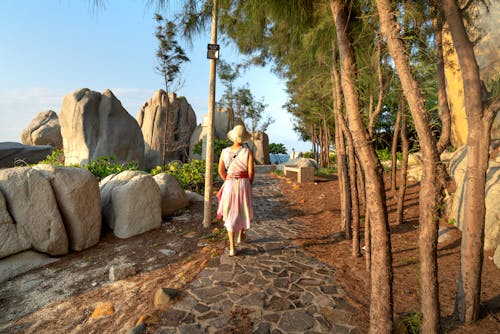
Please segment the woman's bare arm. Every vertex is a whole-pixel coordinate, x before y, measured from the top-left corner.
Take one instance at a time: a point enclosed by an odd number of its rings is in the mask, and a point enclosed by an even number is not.
[[[254,159],[252,151],[250,150],[248,158],[248,173],[250,182],[253,184],[254,176]]]
[[[218,171],[218,173],[224,182],[226,179],[227,175],[224,161],[223,160],[222,153],[219,160]]]

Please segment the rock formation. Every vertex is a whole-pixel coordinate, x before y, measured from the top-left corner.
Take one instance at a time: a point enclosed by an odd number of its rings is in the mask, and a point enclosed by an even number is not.
[[[49,181],[43,177],[41,173],[29,167],[18,167],[0,170],[0,190],[5,198],[8,210],[17,227],[17,237],[20,243],[24,247],[28,242],[34,250],[52,255],[62,255],[68,253],[68,240],[65,229],[52,188]],[[1,235],[2,240],[7,236]],[[9,232],[12,233],[11,227]]]
[[[167,109],[167,100],[166,91],[159,90],[154,93],[152,98],[144,104],[137,116],[137,121],[142,131],[145,143],[145,168],[150,169],[162,164],[164,155],[165,154],[166,161],[178,160],[183,161],[187,160],[191,136],[196,126],[196,115],[191,106],[184,97],[178,97],[173,93],[169,95],[168,123],[166,119]],[[168,147],[164,148],[166,139]],[[166,122],[168,125],[168,130],[166,130]]]
[[[119,101],[110,90],[105,90],[102,94],[88,89],[80,89],[64,97],[59,117],[65,157],[65,164],[83,164],[103,156],[114,156],[117,161],[135,161],[142,165],[144,154],[144,142],[140,128],[135,120],[123,107]]]
[[[170,175],[165,173],[160,173],[162,174],[155,175],[154,178],[159,187],[161,195],[161,209],[162,217],[168,216],[179,210],[188,206],[189,204],[189,200],[185,192],[179,183],[174,177]]]
[[[101,202],[103,222],[112,229],[115,235],[120,238],[128,238],[160,227],[162,222],[161,215],[161,199],[160,190],[153,177],[143,172],[137,171],[125,171],[118,174],[111,175],[103,179],[100,183]]]
[[[255,163],[262,165],[270,165],[269,148],[269,140],[267,134],[264,132],[253,132],[252,135],[252,140],[251,147],[254,154]]]
[[[49,180],[54,192],[55,196],[68,236],[71,249],[78,251],[86,249],[94,245],[99,241],[101,229],[101,211],[99,185],[97,179],[90,172],[83,168],[63,167],[57,167],[50,165],[37,165],[34,168],[41,173]]]
[[[62,139],[59,121],[57,114],[53,110],[49,110],[40,113],[32,120],[28,127],[23,130],[21,134],[21,142],[26,145],[50,145],[56,148],[62,149]]]
[[[485,203],[486,207],[485,224],[484,250],[494,249],[500,246],[500,161],[494,156],[489,162],[486,178]],[[461,230],[463,229],[464,215],[464,210],[466,203],[464,202],[467,165],[467,151],[465,145],[456,151],[450,163],[450,175],[454,180],[456,184],[456,190],[453,195],[451,208],[449,208],[449,221],[454,223]]]
[[[49,155],[56,149],[52,146],[47,145],[41,146],[34,146],[24,145],[20,143],[12,142],[2,142],[0,145],[0,168],[8,168],[13,167],[21,165],[34,164],[45,159]]]

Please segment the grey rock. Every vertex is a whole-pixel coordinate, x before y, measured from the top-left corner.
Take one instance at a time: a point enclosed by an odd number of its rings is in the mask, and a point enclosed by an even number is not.
[[[21,252],[21,251],[29,249],[31,246],[29,239],[24,236],[23,233],[19,233],[18,229],[18,225],[14,223],[6,205],[5,198],[0,190],[0,258],[4,257]]]
[[[167,93],[163,90],[157,90],[149,101],[144,104],[137,116],[137,121],[143,134],[145,145],[145,166],[147,170],[163,164],[163,159],[165,154],[166,161],[177,160],[185,161],[188,157],[186,153],[189,149],[191,136],[196,126],[196,115],[191,106],[184,97],[178,97],[173,93],[168,96],[168,123],[167,120]],[[167,140],[169,147],[165,149],[165,138]]]
[[[102,211],[103,222],[113,229],[115,235],[120,238],[127,238],[161,227],[161,197],[159,188],[157,184],[151,176],[145,173],[137,171],[125,171],[118,174],[111,175],[100,181],[100,188]]]
[[[109,280],[112,282],[118,281],[128,277],[136,274],[136,272],[134,264],[121,264],[123,265],[115,266],[111,266],[109,272]]]
[[[204,200],[204,196],[192,191],[187,190],[185,191],[187,198],[188,198],[190,202],[203,202]]]
[[[119,101],[110,90],[105,90],[102,94],[85,88],[74,91],[64,97],[59,117],[65,157],[65,164],[84,164],[103,156],[113,156],[119,162],[128,162],[133,160],[142,166],[144,155],[144,142],[140,128],[135,120],[123,107]]]
[[[141,334],[145,332],[146,330],[146,325],[143,323],[140,324],[134,327],[128,331],[127,330],[127,334]]]
[[[264,132],[252,132],[252,138],[251,147],[254,154],[254,159],[256,164],[263,165],[270,165],[269,146],[269,140],[268,135]]]
[[[21,140],[24,145],[50,145],[56,148],[62,149],[62,139],[59,121],[57,114],[53,110],[48,110],[38,114],[25,129],[21,132]]]
[[[162,218],[170,215],[181,209],[182,209],[188,206],[190,202],[188,197],[183,189],[177,180],[172,176],[165,173],[161,173],[154,176],[154,179],[158,185],[160,190],[161,198],[161,208]]]
[[[35,164],[43,160],[56,149],[52,146],[47,145],[39,146],[34,146],[24,145],[20,143],[12,142],[2,142],[0,145],[0,168],[8,168],[18,166],[24,166],[28,164]]]
[[[485,215],[485,226],[484,249],[487,250],[495,249],[500,243],[500,209],[500,162],[490,159],[486,176],[485,199],[486,212]],[[455,224],[458,229],[463,230],[463,226],[465,217],[465,197],[466,189],[467,159],[467,154],[466,145],[456,150],[450,162],[450,175],[454,180],[456,184],[456,190],[452,198],[452,204],[447,209],[449,221]],[[494,143],[489,149],[493,149]]]
[[[101,210],[99,186],[98,182],[94,175],[85,169],[81,168],[65,167],[57,167],[50,165],[37,165],[34,168],[44,175],[50,182],[55,194],[56,199],[69,239],[71,249],[78,251],[86,249],[98,243],[101,231]]]
[[[68,239],[64,225],[59,210],[55,196],[49,181],[37,170],[27,167],[16,167],[7,169],[0,170],[0,190],[4,196],[11,215],[17,227],[17,231],[21,239],[27,239],[35,250],[54,256],[68,254]]]
[[[43,254],[28,250],[2,259],[0,259],[0,283],[8,280],[18,275],[26,272],[33,269],[41,267],[54,262],[58,261],[58,259],[50,257],[44,254]]]
[[[495,249],[493,260],[496,266],[500,269],[500,245],[498,247],[497,245],[496,251]]]
[[[294,310],[292,311],[285,311],[282,316],[278,323],[278,327],[285,332],[303,332],[313,328],[315,324],[315,320],[311,315],[306,312],[302,310]]]

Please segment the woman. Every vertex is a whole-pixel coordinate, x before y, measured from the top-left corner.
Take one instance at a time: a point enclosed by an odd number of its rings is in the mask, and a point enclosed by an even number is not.
[[[246,130],[243,125],[236,125],[227,135],[228,139],[232,141],[233,145],[222,150],[219,162],[218,173],[224,182],[217,196],[219,201],[218,205],[217,216],[223,219],[224,225],[228,232],[230,246],[229,251],[230,256],[236,255],[235,242],[235,234],[237,231],[237,243],[243,242],[245,235],[245,229],[250,228],[253,213],[251,193],[251,187],[254,177],[254,160],[252,152],[249,148],[243,147],[243,143],[249,140],[251,136]]]

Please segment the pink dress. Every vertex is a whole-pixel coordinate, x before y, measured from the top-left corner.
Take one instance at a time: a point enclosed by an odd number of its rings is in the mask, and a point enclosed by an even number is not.
[[[217,216],[223,219],[224,225],[228,231],[238,231],[242,229],[249,229],[251,226],[251,220],[253,217],[253,212],[251,192],[251,184],[248,175],[248,165],[249,149],[243,146],[241,150],[233,160],[233,156],[239,151],[228,148],[223,149],[221,155],[227,169],[228,164],[227,177],[218,194],[218,205]]]

